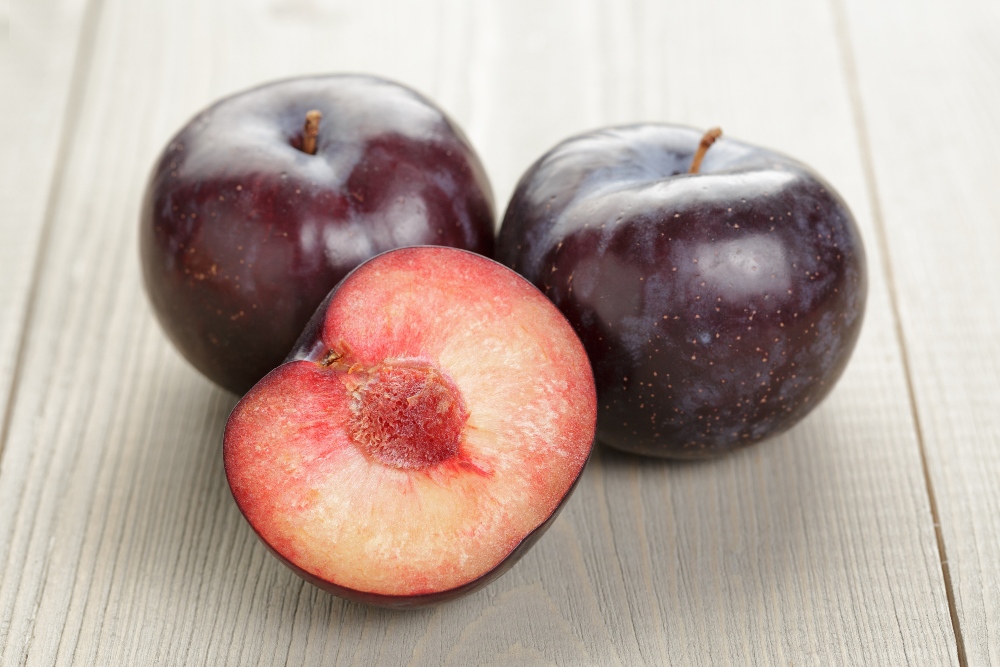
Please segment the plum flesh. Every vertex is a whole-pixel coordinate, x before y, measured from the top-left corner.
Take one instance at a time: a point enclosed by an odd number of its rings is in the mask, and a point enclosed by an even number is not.
[[[275,555],[306,579],[339,596],[383,606],[413,607],[449,599],[479,589],[511,566],[546,529],[574,487],[593,445],[596,411],[593,377],[583,346],[559,311],[522,277],[490,259],[452,248],[423,247],[394,250],[374,258],[349,275],[321,306],[287,361],[269,374],[238,403],[227,424],[224,445],[225,469],[235,500],[252,527]]]
[[[708,151],[699,174],[687,173],[702,134],[687,127],[640,125],[598,131],[567,140],[542,157],[521,179],[504,217],[498,241],[497,258],[528,278],[560,308],[581,338],[593,365],[599,398],[598,441],[626,451],[669,458],[711,457],[784,431],[805,416],[829,392],[845,368],[860,332],[867,290],[864,247],[857,227],[845,203],[825,181],[801,163],[776,153],[723,138]]]

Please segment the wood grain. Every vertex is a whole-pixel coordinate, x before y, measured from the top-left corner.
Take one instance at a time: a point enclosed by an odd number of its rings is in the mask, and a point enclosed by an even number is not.
[[[65,174],[53,194],[52,227],[41,266],[0,476],[0,664],[165,664],[188,665],[358,664],[759,665],[949,665],[958,660],[923,468],[869,195],[833,13],[825,0],[773,0],[751,7],[739,2],[517,0],[353,3],[337,0],[103,0]],[[220,432],[235,398],[207,384],[169,348],[145,303],[136,256],[136,218],[145,175],[158,150],[187,118],[215,97],[273,77],[328,70],[376,72],[417,86],[449,109],[481,150],[502,206],[524,168],[558,139],[596,125],[644,119],[722,125],[729,134],[784,150],[813,164],[835,184],[856,212],[868,243],[872,280],[868,317],[855,359],[835,392],[805,423],[774,441],[708,464],[673,465],[600,451],[552,530],[511,572],[478,594],[438,608],[403,614],[348,604],[304,584],[266,553],[229,499],[220,459]]]
[[[1000,282],[1000,161],[1000,131],[995,124],[1000,106],[1000,9],[995,2],[962,2],[962,12],[932,2],[876,4],[848,1],[849,34],[858,55],[858,84],[871,147],[872,177],[877,184],[914,397],[939,517],[958,622],[967,665],[1000,665],[1000,292],[995,288]]]
[[[3,148],[0,158],[0,295],[0,439],[3,433],[9,406],[10,390],[16,371],[21,336],[31,300],[31,290],[37,278],[36,271],[39,248],[43,245],[52,188],[74,126],[67,116],[75,56],[78,50],[85,0],[39,0],[19,5],[12,21],[9,3],[0,6],[0,144]]]

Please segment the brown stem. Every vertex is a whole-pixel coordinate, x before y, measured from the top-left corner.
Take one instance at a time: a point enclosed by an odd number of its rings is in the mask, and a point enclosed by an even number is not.
[[[722,130],[718,127],[713,127],[704,134],[697,150],[693,158],[689,171],[690,174],[697,174],[700,169],[702,161],[708,150],[722,134]]]
[[[309,110],[306,115],[303,131],[302,149],[306,154],[315,155],[317,151],[317,139],[319,132],[319,127],[322,116],[321,112],[317,110]]]

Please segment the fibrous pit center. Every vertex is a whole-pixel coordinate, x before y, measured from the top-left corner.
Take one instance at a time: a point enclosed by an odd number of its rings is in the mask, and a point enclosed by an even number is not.
[[[402,469],[420,469],[439,463],[458,454],[461,435],[468,416],[460,391],[454,383],[433,366],[419,363],[386,363],[353,375],[358,381],[350,391],[350,435],[371,457],[386,465]]]

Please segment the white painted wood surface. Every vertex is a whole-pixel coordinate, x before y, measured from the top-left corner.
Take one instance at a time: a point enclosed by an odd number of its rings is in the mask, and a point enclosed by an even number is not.
[[[507,0],[413,2],[324,0],[133,0],[31,1],[39,10],[29,47],[53,65],[36,75],[32,58],[6,57],[4,77],[30,82],[31,93],[3,99],[0,231],[0,390],[11,385],[0,462],[0,664],[229,664],[890,665],[998,665],[1000,554],[997,299],[991,291],[1000,212],[997,130],[998,9],[984,0],[871,6],[854,0],[713,1]],[[779,439],[714,462],[678,466],[600,451],[551,531],[513,570],[481,593],[432,609],[400,614],[346,603],[305,585],[265,552],[232,504],[222,471],[219,436],[234,397],[212,387],[174,353],[154,322],[140,285],[135,232],[144,177],[161,146],[192,114],[218,96],[278,76],[321,71],[366,71],[403,81],[432,96],[463,125],[485,160],[501,209],[523,169],[554,142],[572,133],[608,123],[651,120],[723,126],[728,134],[782,150],[812,164],[837,186],[855,211],[868,244],[872,283],[865,331],[851,366],[832,396],[804,423]],[[44,148],[7,118],[39,120],[30,107],[41,99],[46,113],[75,100]],[[14,3],[12,43],[22,7]]]
[[[849,0],[850,36],[857,52],[859,95],[867,123],[874,182],[878,189],[903,338],[906,349],[915,404],[940,521],[956,613],[968,665],[1000,665],[1000,290],[1000,126],[1000,4],[984,1],[962,2],[962,12],[938,2],[900,2],[868,3]]]
[[[84,0],[39,0],[20,3],[12,13],[9,3],[0,4],[0,148],[0,294],[0,411],[6,411],[19,356],[20,340],[29,311],[39,251],[47,226],[46,216],[50,208],[73,125],[66,114],[74,71],[78,78],[85,75],[81,68],[73,69],[83,17]]]

